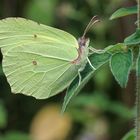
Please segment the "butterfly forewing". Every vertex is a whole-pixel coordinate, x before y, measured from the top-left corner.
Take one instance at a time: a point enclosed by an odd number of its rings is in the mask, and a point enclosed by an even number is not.
[[[78,44],[75,38],[71,35],[65,32],[48,26],[42,25],[32,21],[20,18],[9,18],[4,20],[0,21],[0,46],[2,51],[3,57],[3,70],[14,93],[22,93],[27,95],[31,95],[37,98],[47,98],[56,94],[66,88],[71,82],[77,74],[78,67],[71,62],[78,57],[78,51],[77,53]]]

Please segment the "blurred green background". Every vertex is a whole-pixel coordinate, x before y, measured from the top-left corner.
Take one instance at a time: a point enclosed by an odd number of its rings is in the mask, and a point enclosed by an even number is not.
[[[65,95],[65,91],[62,93],[56,96],[46,100],[37,100],[32,97],[28,97],[23,95],[15,95],[10,92],[10,88],[0,66],[0,140],[120,140],[128,130],[134,127],[134,120],[135,88],[135,76],[132,71],[130,75],[128,85],[126,89],[121,89],[113,77],[109,69],[107,64],[100,69],[88,83],[80,93],[73,99],[66,112],[62,117],[60,114],[60,109]],[[118,42],[122,42],[125,37],[132,33],[135,29],[136,16],[135,15],[112,21],[109,21],[109,18],[114,11],[119,8],[125,6],[131,6],[136,4],[135,0],[0,0],[0,18],[13,17],[23,17],[64,30],[74,35],[77,39],[82,35],[85,28],[92,16],[97,15],[100,17],[101,22],[95,25],[88,34],[90,41],[90,45],[96,48],[103,48],[111,44],[114,44]],[[2,59],[2,54],[0,58]]]

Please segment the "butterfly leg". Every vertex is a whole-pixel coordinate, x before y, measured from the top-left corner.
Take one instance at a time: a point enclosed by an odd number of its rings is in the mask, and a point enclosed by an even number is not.
[[[96,49],[90,46],[89,49],[91,52],[90,54],[96,53],[100,53],[98,54],[103,53],[106,51],[102,50]]]
[[[91,63],[88,57],[87,56],[87,60],[89,64],[93,70],[97,70],[96,69]]]
[[[79,81],[78,86],[81,84],[82,76],[81,78],[80,70],[78,70]]]
[[[90,46],[89,49],[91,52],[96,52],[96,49]]]

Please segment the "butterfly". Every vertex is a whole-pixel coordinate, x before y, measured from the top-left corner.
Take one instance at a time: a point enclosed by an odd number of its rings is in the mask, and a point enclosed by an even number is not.
[[[69,86],[72,81],[74,80],[77,75],[79,75],[79,83],[80,85],[81,77],[80,72],[84,69],[86,64],[89,63],[92,68],[94,69],[90,62],[88,58],[89,52],[89,39],[85,37],[86,33],[92,25],[98,22],[95,15],[91,20],[86,28],[82,37],[77,40],[70,34],[62,30],[58,29],[48,26],[29,20],[22,18],[8,18],[0,20],[0,46],[3,57],[2,63],[3,71],[7,78],[7,80],[11,87],[11,91],[14,93],[21,93],[27,95],[32,96],[38,99],[48,98],[57,94]]]

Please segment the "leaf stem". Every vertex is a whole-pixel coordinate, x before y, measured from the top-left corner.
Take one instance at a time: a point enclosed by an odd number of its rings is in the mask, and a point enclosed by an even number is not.
[[[137,111],[136,118],[136,140],[140,140],[140,75],[137,74],[136,81],[136,85],[137,89],[136,90],[136,107]],[[137,0],[137,4],[138,8],[137,13],[137,28],[140,29],[140,0]]]

